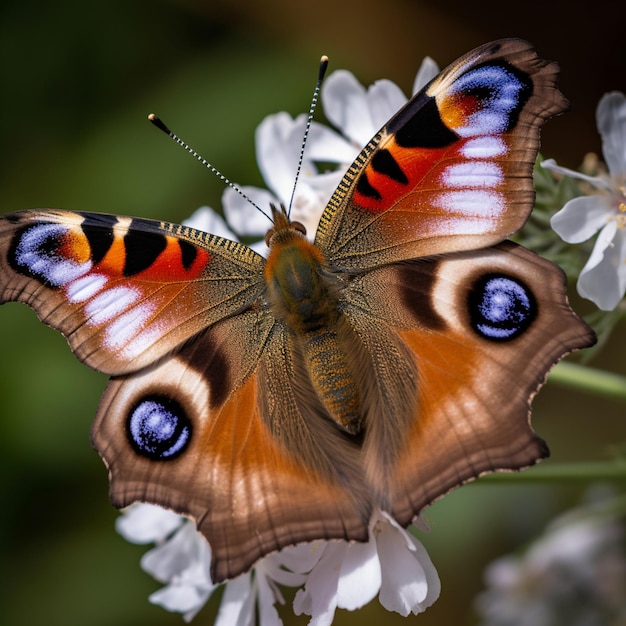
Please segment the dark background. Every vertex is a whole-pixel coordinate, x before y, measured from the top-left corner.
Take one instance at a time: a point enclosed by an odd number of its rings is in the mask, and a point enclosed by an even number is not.
[[[55,207],[146,216],[178,222],[204,203],[219,207],[222,185],[144,120],[153,110],[232,180],[245,184],[263,184],[254,161],[253,131],[265,115],[287,109],[292,115],[307,110],[320,54],[329,54],[332,68],[350,68],[365,85],[381,77],[391,78],[408,92],[424,54],[432,56],[442,67],[478,44],[509,35],[530,39],[543,57],[560,61],[562,90],[571,101],[572,112],[549,123],[543,135],[543,154],[575,168],[586,152],[600,149],[594,118],[597,101],[606,90],[626,90],[625,4],[601,0],[587,6],[570,2],[414,2],[403,0],[298,3],[279,0],[229,2],[189,0],[97,0],[93,2],[6,0],[0,5],[0,212],[37,207]],[[11,304],[0,309],[0,475],[2,479],[0,621],[13,625],[159,625],[183,623],[180,617],[148,604],[146,596],[160,586],[138,568],[145,548],[129,545],[113,531],[117,513],[108,505],[106,470],[89,444],[89,427],[106,380],[75,361],[62,338],[39,323],[23,305]],[[495,557],[523,546],[553,516],[581,499],[584,483],[530,485],[512,481],[502,484],[474,484],[452,494],[426,512],[434,530],[422,539],[441,575],[443,590],[439,602],[418,619],[421,625],[475,624],[471,602],[482,587],[482,569]],[[624,437],[624,406],[548,384],[535,401],[534,424],[553,449],[552,462],[605,459]],[[626,375],[623,327],[592,364]],[[339,611],[336,623],[406,623],[384,613],[376,600],[357,616]],[[211,624],[217,604],[213,601],[196,621]]]

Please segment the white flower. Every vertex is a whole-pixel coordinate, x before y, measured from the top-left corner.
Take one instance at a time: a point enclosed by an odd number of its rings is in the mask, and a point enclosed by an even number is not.
[[[285,112],[266,117],[256,130],[256,148],[258,165],[270,191],[249,186],[240,187],[244,194],[264,211],[268,212],[270,204],[281,204],[288,208],[290,204],[306,121],[304,114],[294,120]],[[339,183],[343,174],[342,169],[319,174],[313,159],[339,164],[356,156],[356,151],[334,131],[314,122],[311,127],[308,144],[292,206],[291,219],[304,223],[309,237],[313,238],[321,214],[332,193]],[[271,225],[268,219],[230,186],[224,192],[222,199],[224,214],[230,226],[241,236],[255,236],[262,237]],[[253,248],[264,255],[266,249],[264,241]]]
[[[322,89],[322,104],[326,116],[358,150],[362,149],[366,144],[378,131],[408,100],[400,88],[391,81],[385,79],[377,81],[368,88],[363,87],[349,71],[339,70],[329,76]],[[413,87],[413,95],[427,84],[439,71],[438,67],[432,59],[426,56],[416,76]],[[346,164],[347,166],[354,159],[350,159]]]
[[[378,595],[382,606],[405,616],[422,612],[437,599],[441,588],[437,573],[424,547],[385,512],[376,512],[371,518],[369,542],[365,543],[320,540],[285,548],[256,562],[251,571],[225,583],[225,587],[216,621],[217,625],[252,626],[257,618],[261,626],[279,626],[281,622],[274,605],[285,602],[278,586],[301,587],[294,601],[294,612],[311,615],[311,625],[331,624],[336,608],[352,610],[362,607]],[[328,117],[340,130],[341,134],[318,123],[312,123],[298,183],[291,206],[291,218],[304,224],[312,240],[323,210],[346,169],[365,144],[407,100],[400,89],[389,81],[379,81],[366,91],[349,72],[338,71],[329,77],[322,92],[322,101]],[[142,557],[141,567],[166,586],[150,595],[150,601],[171,611],[180,612],[188,622],[197,614],[218,587],[210,578],[211,549],[190,519],[152,505],[136,504],[127,508],[116,524],[118,530],[128,541],[157,544]],[[289,207],[306,123],[305,115],[292,119],[286,112],[266,117],[256,131],[257,161],[269,190],[242,186],[240,191],[265,212],[273,202]],[[199,209],[183,224],[233,240],[241,236],[263,236],[270,226],[268,219],[237,191],[229,186],[222,197],[225,220],[207,206]],[[437,66],[426,58],[413,85],[415,92],[437,73]],[[336,169],[329,172],[321,171],[315,163],[336,164]],[[253,246],[260,253],[266,253],[265,243],[261,241]]]
[[[321,98],[324,113],[342,134],[316,122],[312,123],[299,178],[291,208],[291,218],[304,224],[308,236],[312,241],[323,210],[346,170],[358,153],[372,137],[407,100],[399,87],[389,80],[379,80],[366,90],[349,71],[339,70],[329,75],[323,86]],[[241,186],[243,193],[265,212],[272,203],[289,207],[306,123],[306,115],[301,115],[294,119],[284,112],[266,117],[257,129],[255,139],[257,163],[269,190],[248,186]],[[263,237],[270,225],[267,219],[233,188],[226,188],[222,198],[222,204],[227,222],[238,235]],[[429,57],[423,61],[414,83],[413,93],[417,92],[438,73],[437,65]],[[333,171],[321,171],[315,163],[337,164]],[[262,254],[266,251],[263,241],[252,247]]]
[[[287,547],[258,561],[251,571],[225,583],[225,588],[215,626],[253,626],[258,618],[259,626],[278,626],[282,624],[275,607],[276,603],[284,604],[284,599],[278,585],[301,588],[294,599],[294,613],[312,615],[311,626],[324,626],[332,623],[336,608],[355,610],[370,602],[378,594],[382,606],[404,616],[420,613],[433,604],[440,594],[440,582],[434,566],[422,544],[384,512],[375,512],[370,523],[370,537],[368,543],[352,543],[321,540]],[[186,622],[191,621],[219,586],[212,581],[210,575],[211,555],[210,546],[189,519],[154,505],[136,504],[126,508],[116,523],[117,530],[126,539],[134,543],[157,543],[142,557],[141,568],[166,586],[150,595],[149,600],[170,611],[182,613]]]
[[[198,209],[188,218],[183,221],[184,225],[209,233],[235,241],[239,241],[237,235],[230,229],[221,216],[218,215],[211,207],[203,206]]]
[[[304,588],[297,592],[294,602],[294,610],[297,615],[304,613],[312,616],[310,626],[326,626],[332,623],[336,607],[354,611],[367,604],[378,594],[380,603],[388,610],[397,612],[404,616],[421,613],[434,603],[440,592],[440,582],[436,571],[425,549],[415,537],[398,525],[393,518],[383,511],[373,513],[369,528],[370,537],[368,543],[351,543],[330,541],[322,548],[318,547],[320,558],[309,574]]]
[[[521,556],[510,555],[493,562],[486,571],[485,577],[488,589],[477,598],[476,606],[482,618],[481,626],[603,626],[607,624],[621,624],[626,614],[626,561],[624,557],[624,526],[616,516],[590,508],[575,510],[556,519],[541,537]]]
[[[603,96],[597,107],[597,124],[602,140],[604,158],[610,174],[591,177],[559,166],[552,160],[543,161],[543,166],[555,172],[585,181],[597,189],[597,194],[572,199],[552,218],[551,226],[568,243],[579,243],[588,239],[599,231],[592,253],[580,274],[577,285],[580,295],[594,302],[600,309],[610,310],[616,307],[626,292],[626,98],[623,93],[613,92]]]
[[[185,621],[191,621],[219,586],[212,581],[210,576],[211,554],[210,546],[189,519],[154,505],[144,504],[135,504],[124,510],[123,515],[117,520],[116,528],[126,540],[136,543],[157,543],[156,547],[147,552],[141,560],[141,568],[166,586],[150,595],[150,601],[170,611],[183,613]],[[252,626],[256,623],[257,609],[260,626],[278,626],[282,624],[275,607],[276,602],[285,603],[278,585],[300,587],[306,578],[301,572],[289,571],[285,568],[297,563],[310,567],[312,563],[311,549],[309,545],[289,547],[278,553],[267,556],[259,560],[251,571],[225,583],[225,587],[216,621],[216,626],[229,626],[233,624]]]
[[[126,539],[134,543],[156,543],[157,547],[144,554],[140,567],[167,586],[150,595],[150,601],[172,611],[183,613],[185,621],[190,621],[203,606],[217,587],[210,579],[210,563],[211,555],[209,545],[195,529],[194,525],[184,517],[160,507],[148,504],[135,504],[126,508],[116,522],[116,529]]]

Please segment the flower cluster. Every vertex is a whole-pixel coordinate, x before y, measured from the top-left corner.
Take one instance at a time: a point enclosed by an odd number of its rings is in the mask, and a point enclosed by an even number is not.
[[[440,585],[437,573],[424,547],[414,536],[402,528],[386,513],[379,511],[372,516],[369,527],[369,541],[365,543],[320,540],[288,547],[260,559],[251,571],[227,582],[215,624],[221,626],[234,624],[253,625],[257,619],[261,626],[279,626],[281,622],[275,605],[285,603],[279,586],[300,588],[294,600],[294,613],[312,615],[311,625],[320,626],[331,625],[336,608],[351,610],[359,609],[377,596],[385,608],[405,616],[422,612],[439,597]],[[117,531],[133,543],[156,543],[156,547],[145,554],[141,562],[142,568],[166,586],[151,595],[150,601],[168,610],[182,613],[186,622],[192,620],[219,586],[212,582],[210,574],[211,552],[209,545],[190,519],[150,504],[136,504],[127,508],[117,522]]]
[[[605,95],[600,101],[597,110],[597,125],[602,139],[603,155],[609,172],[591,176],[558,166],[554,160],[543,161],[543,167],[560,174],[580,180],[590,188],[590,194],[571,199],[551,220],[552,228],[568,243],[581,243],[598,233],[592,253],[578,278],[577,289],[582,296],[594,302],[601,310],[612,310],[620,303],[626,291],[626,98],[623,93],[614,92]]]
[[[486,571],[487,590],[478,597],[476,603],[482,626],[599,626],[607,624],[621,624],[626,616],[626,570],[624,526],[616,512],[610,509],[615,500],[610,497],[567,512],[552,522],[541,537],[534,542],[522,555],[510,555],[493,562]]]

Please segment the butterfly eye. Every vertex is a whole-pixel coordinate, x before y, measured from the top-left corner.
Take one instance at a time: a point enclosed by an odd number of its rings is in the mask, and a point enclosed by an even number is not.
[[[143,398],[135,406],[130,413],[127,424],[131,443],[136,452],[153,460],[167,460],[175,457],[181,453],[189,443],[191,435],[191,423],[180,405],[175,401],[164,396],[148,396]]]
[[[469,307],[473,327],[483,338],[495,341],[507,341],[520,335],[528,328],[535,318],[537,313],[537,306],[531,291],[520,281],[508,276],[496,274],[490,274],[480,278],[475,285],[469,295]]]
[[[270,241],[274,234],[274,228],[270,228],[272,229],[268,230],[265,236],[265,243],[268,248],[270,245]]]
[[[306,236],[306,227],[301,223],[297,221],[293,221],[291,224],[294,229],[298,232]]]

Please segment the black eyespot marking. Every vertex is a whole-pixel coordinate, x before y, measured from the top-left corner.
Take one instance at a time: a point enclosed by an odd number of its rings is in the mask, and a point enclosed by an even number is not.
[[[137,218],[132,220],[130,228],[124,237],[124,243],[126,255],[124,270],[124,275],[128,277],[133,276],[150,267],[164,250],[167,246],[167,240],[163,235],[132,227],[139,224],[141,220]]]
[[[189,270],[189,269],[193,264],[197,257],[197,248],[192,244],[179,238],[178,243],[181,250],[182,263],[185,270]]]
[[[149,395],[141,399],[130,412],[127,419],[127,433],[131,445],[138,454],[154,460],[169,460],[175,458],[183,452],[191,440],[191,422],[180,404],[174,400],[165,396],[157,395]]]
[[[90,247],[91,253],[91,260],[95,266],[105,257],[113,243],[114,239],[114,233],[113,228],[118,221],[115,215],[100,214],[80,213],[84,218],[81,227]]]
[[[367,177],[366,172],[363,172],[360,176],[356,187],[357,191],[362,195],[369,198],[379,201],[383,198],[380,193],[376,188],[372,186]]]
[[[536,301],[530,289],[519,280],[515,278],[501,274],[488,274],[483,276],[475,283],[468,296],[468,304],[472,327],[483,338],[498,342],[502,342],[511,340],[525,332],[533,322],[537,314],[537,306]]]
[[[395,140],[399,146],[409,148],[443,148],[458,140],[458,135],[446,125],[441,118],[436,100],[422,93],[417,101],[410,101],[408,106],[401,110],[392,120],[387,127],[388,132],[395,134]]]
[[[395,181],[405,185],[409,182],[407,177],[389,150],[385,149],[380,149],[374,153],[371,163],[374,170],[385,175]]]

